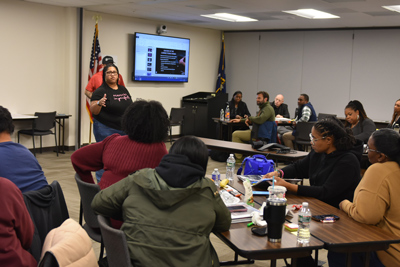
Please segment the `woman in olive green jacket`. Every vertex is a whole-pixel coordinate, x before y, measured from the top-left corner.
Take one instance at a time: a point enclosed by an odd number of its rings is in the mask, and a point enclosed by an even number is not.
[[[125,221],[120,229],[125,232],[133,266],[219,266],[218,258],[209,240],[210,233],[230,230],[231,215],[219,195],[216,187],[210,179],[204,177],[208,160],[208,152],[204,143],[195,137],[187,136],[176,141],[170,150],[170,154],[164,156],[159,166],[154,169],[146,169],[140,170],[97,194],[92,203],[93,209],[100,214]]]

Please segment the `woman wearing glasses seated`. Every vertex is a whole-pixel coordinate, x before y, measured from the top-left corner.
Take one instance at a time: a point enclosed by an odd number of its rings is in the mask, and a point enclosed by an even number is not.
[[[372,165],[368,168],[354,193],[354,199],[351,203],[352,198],[346,199],[340,203],[340,208],[356,221],[367,224],[375,225],[391,233],[395,236],[400,236],[400,134],[388,128],[375,131],[368,140],[368,158]],[[388,250],[384,250],[371,253],[371,261],[370,266],[400,266],[400,244],[391,244]],[[329,266],[344,266],[345,261],[345,257],[333,257],[338,255],[333,255],[329,260]],[[353,262],[352,266],[363,266],[359,254],[355,254],[351,258],[361,264]]]
[[[310,135],[311,143],[313,150],[303,159],[276,171],[264,175],[265,178],[272,178],[274,175],[276,185],[284,186],[290,191],[299,195],[313,197],[318,199],[335,207],[339,207],[339,203],[345,199],[352,199],[354,191],[360,180],[360,161],[363,148],[361,142],[357,142],[352,134],[350,129],[344,127],[342,123],[336,118],[327,118],[316,123],[313,127]],[[283,178],[310,178],[310,186],[306,186],[288,183]]]

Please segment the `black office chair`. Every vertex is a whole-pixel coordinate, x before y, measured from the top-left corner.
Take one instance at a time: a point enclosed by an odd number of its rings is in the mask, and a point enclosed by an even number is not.
[[[93,184],[82,181],[79,175],[76,173],[75,178],[81,198],[80,215],[79,222],[82,226],[82,213],[85,220],[85,224],[83,226],[90,238],[97,242],[101,244],[99,259],[103,258],[104,246],[102,239],[101,232],[98,220],[96,215],[91,207],[91,203],[95,195],[100,191],[100,187],[96,184]]]
[[[30,215],[35,228],[32,242],[28,251],[32,254],[37,261],[39,261],[41,256],[43,244],[47,235],[52,229],[60,226],[65,220],[69,218],[69,214],[62,189],[58,181],[54,181],[50,184],[36,191],[30,191],[23,193],[24,202]]]
[[[98,220],[100,227],[103,240],[107,253],[107,261],[109,266],[132,266],[131,262],[125,234],[122,230],[116,229],[111,226],[110,219],[105,217],[101,215],[97,215]]]
[[[304,151],[308,151],[308,146],[311,146],[309,134],[311,133],[311,130],[315,123],[316,122],[300,122],[296,124],[296,134],[294,142],[295,146],[296,144],[296,149],[299,150],[299,145],[301,145],[305,147]]]
[[[329,114],[323,113],[319,113],[318,116],[318,121],[322,120],[323,119],[331,117],[335,117],[336,119],[337,115],[335,114]]]
[[[42,136],[51,134],[54,135],[55,140],[55,144],[57,156],[58,156],[58,149],[56,133],[56,123],[55,121],[56,113],[55,111],[53,112],[37,112],[33,115],[37,116],[37,118],[33,120],[32,128],[30,129],[26,129],[18,131],[18,144],[20,141],[20,134],[30,135],[32,136],[33,144],[33,150],[35,157],[36,155],[35,142],[35,136],[40,136],[40,153],[42,153]],[[54,127],[54,132],[50,130]]]
[[[172,145],[172,127],[175,126],[182,126],[184,122],[185,108],[185,107],[181,108],[171,108],[170,117],[169,119],[170,123],[169,129],[170,133],[170,142]]]

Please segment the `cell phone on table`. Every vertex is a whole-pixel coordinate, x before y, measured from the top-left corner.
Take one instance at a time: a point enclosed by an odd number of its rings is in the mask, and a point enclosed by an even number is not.
[[[328,214],[326,215],[314,215],[313,214],[312,219],[319,222],[334,222],[340,219],[340,217],[333,214]]]
[[[265,236],[269,233],[268,232],[267,226],[263,227],[255,227],[251,228],[252,233],[259,236]]]
[[[229,206],[227,207],[230,212],[246,212],[247,210],[247,208],[245,206],[241,205],[235,205],[233,206]]]

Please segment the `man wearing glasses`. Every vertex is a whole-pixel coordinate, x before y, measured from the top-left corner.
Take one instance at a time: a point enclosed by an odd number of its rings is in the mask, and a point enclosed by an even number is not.
[[[271,102],[271,105],[274,109],[276,118],[290,118],[290,115],[288,109],[288,105],[286,104],[284,104],[284,97],[282,94],[278,94],[275,98],[275,100]]]

